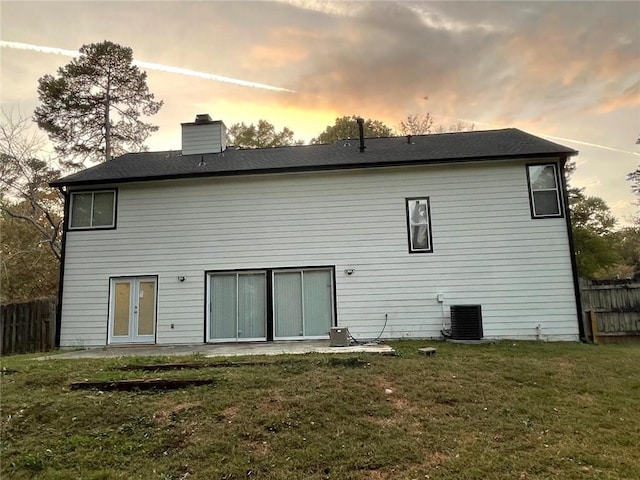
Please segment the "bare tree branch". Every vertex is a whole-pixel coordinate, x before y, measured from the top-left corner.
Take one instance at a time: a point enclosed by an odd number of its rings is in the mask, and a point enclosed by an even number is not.
[[[0,206],[0,210],[3,211],[13,218],[20,219],[24,221],[28,222],[36,228],[46,239],[46,243],[49,243],[54,254],[59,261],[61,258],[61,250],[60,246],[56,244],[55,238],[48,237],[51,233],[44,228],[32,217],[27,216],[19,214],[1,205]]]

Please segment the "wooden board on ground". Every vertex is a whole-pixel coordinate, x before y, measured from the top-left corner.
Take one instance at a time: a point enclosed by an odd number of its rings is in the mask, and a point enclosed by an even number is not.
[[[117,370],[126,371],[155,371],[172,370],[191,369],[214,368],[221,368],[247,366],[257,366],[268,365],[268,362],[227,362],[209,363],[199,362],[197,363],[181,363],[159,364],[133,365],[127,365],[116,367]]]
[[[92,381],[73,382],[70,386],[70,390],[87,389],[96,389],[104,391],[114,390],[119,391],[144,390],[157,389],[178,389],[193,386],[210,385],[216,382],[212,379],[131,379],[129,380],[107,381],[92,382]]]

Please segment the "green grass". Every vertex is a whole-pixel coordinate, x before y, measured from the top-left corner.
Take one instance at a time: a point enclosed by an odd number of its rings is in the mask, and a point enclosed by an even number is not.
[[[399,357],[368,355],[320,355],[253,357],[244,360],[265,361],[265,365],[155,372],[119,371],[114,368],[123,364],[185,361],[220,362],[200,356],[178,358],[128,358],[93,360],[34,360],[32,355],[2,358],[2,367],[19,371],[1,378],[1,478],[92,479],[361,479],[640,479],[640,346],[598,346],[513,342],[474,346],[421,342],[395,342]],[[131,392],[69,391],[69,382],[83,380],[111,380],[129,378],[214,378],[217,384],[174,391]],[[439,350],[436,357],[418,356],[417,347],[434,346]]]

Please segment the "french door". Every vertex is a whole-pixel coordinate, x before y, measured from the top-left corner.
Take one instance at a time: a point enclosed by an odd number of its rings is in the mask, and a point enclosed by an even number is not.
[[[333,300],[334,296],[333,273],[332,268],[307,268],[305,269],[284,269],[231,272],[209,272],[207,279],[207,295],[208,309],[206,338],[212,342],[261,341],[270,340],[327,338],[334,319]]]
[[[128,277],[111,279],[111,290],[109,325],[109,337],[110,343],[155,343],[156,320],[157,282],[156,277]]]

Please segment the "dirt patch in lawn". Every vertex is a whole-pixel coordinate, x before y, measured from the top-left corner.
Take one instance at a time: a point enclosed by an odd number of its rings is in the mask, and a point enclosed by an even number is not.
[[[236,405],[232,405],[224,409],[221,413],[221,417],[225,420],[230,421],[234,419],[238,414],[240,411],[240,407]]]
[[[160,425],[166,425],[174,421],[175,421],[177,415],[184,411],[200,407],[202,403],[198,402],[188,402],[172,404],[168,401],[162,402],[166,405],[160,405],[162,408],[153,414],[153,418],[156,423]]]

